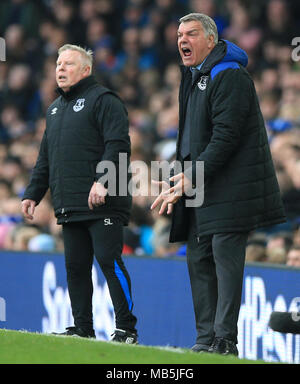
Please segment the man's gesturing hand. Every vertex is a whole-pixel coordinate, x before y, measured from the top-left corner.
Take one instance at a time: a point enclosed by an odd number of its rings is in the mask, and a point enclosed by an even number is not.
[[[36,202],[34,200],[28,199],[26,199],[22,201],[22,213],[25,218],[31,220],[33,220],[34,211],[35,211]]]
[[[167,214],[171,213],[173,209],[173,205],[178,201],[183,194],[192,188],[192,183],[189,178],[185,177],[184,173],[180,173],[168,179],[172,182],[177,183],[172,187],[170,187],[167,182],[164,181],[160,182],[152,180],[152,183],[158,185],[162,187],[162,191],[158,197],[155,200],[151,206],[151,210],[155,209],[161,202],[161,206],[158,214],[163,214],[167,206],[168,207]]]
[[[155,200],[151,206],[151,210],[155,209],[160,203],[162,203],[158,214],[162,214],[165,210],[167,206],[168,207],[167,214],[168,214],[172,213],[173,207],[172,197],[167,195],[166,193],[169,189],[169,184],[165,181],[161,181],[161,182],[153,180],[152,179],[152,183],[157,185],[162,188],[162,192],[159,195]]]
[[[88,205],[91,210],[93,210],[94,207],[99,206],[105,204],[105,198],[108,192],[108,191],[102,184],[98,182],[94,182],[94,183],[90,191],[88,201]]]

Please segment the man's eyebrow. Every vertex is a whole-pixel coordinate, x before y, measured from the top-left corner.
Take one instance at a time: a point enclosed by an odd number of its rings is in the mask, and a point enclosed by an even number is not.
[[[73,63],[74,61],[70,59],[71,60],[65,60],[65,62],[69,63]],[[61,60],[57,60],[56,63],[57,64],[63,61]]]
[[[194,32],[198,32],[200,30],[196,28],[193,29],[189,30],[185,33],[189,34]],[[183,33],[180,31],[178,31],[177,34],[180,35]]]

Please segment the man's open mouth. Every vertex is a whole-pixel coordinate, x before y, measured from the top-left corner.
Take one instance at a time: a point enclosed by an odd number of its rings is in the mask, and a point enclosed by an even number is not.
[[[66,76],[63,75],[59,75],[58,78],[60,80],[66,80],[67,79]]]
[[[182,47],[182,50],[184,57],[190,57],[192,55],[192,51],[188,48],[184,47],[183,49]]]

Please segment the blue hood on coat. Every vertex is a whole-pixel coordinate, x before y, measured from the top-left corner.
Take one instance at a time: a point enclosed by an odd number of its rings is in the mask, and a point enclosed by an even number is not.
[[[226,53],[223,59],[222,58],[222,62],[230,62],[234,61],[237,62],[243,66],[246,67],[248,63],[248,57],[245,51],[230,41],[224,40],[225,44],[226,42],[227,49]]]

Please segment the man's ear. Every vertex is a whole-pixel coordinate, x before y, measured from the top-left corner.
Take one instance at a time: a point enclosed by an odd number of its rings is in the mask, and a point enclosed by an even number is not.
[[[208,47],[209,49],[213,49],[215,45],[214,38],[214,36],[213,35],[209,35],[208,38]]]
[[[84,75],[86,75],[87,76],[91,74],[91,67],[87,65],[84,67],[84,73],[83,71]]]

